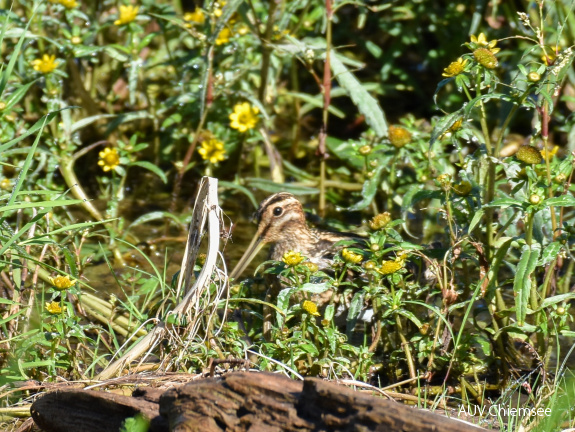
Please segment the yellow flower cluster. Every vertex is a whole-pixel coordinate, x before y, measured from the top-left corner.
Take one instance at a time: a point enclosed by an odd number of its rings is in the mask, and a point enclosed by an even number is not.
[[[471,35],[471,42],[475,47],[480,48],[484,48],[488,50],[494,54],[498,53],[501,49],[496,47],[497,43],[496,39],[488,42],[484,33],[480,33],[479,36]]]
[[[192,12],[185,13],[183,19],[188,22],[193,22],[201,25],[205,23],[205,15],[203,11],[199,8],[197,8]]]
[[[55,4],[59,4],[69,9],[75,8],[79,6],[79,3],[76,1],[78,0],[49,0],[51,4],[52,3]]]
[[[46,302],[45,307],[45,308],[49,313],[54,314],[58,314],[62,313],[63,309],[58,302],[53,301],[51,302]]]
[[[378,230],[382,229],[390,223],[392,218],[391,219],[391,214],[388,212],[384,212],[382,213],[377,215],[370,221],[370,225],[371,229],[376,230]]]
[[[468,196],[472,190],[472,184],[468,181],[464,180],[454,185],[453,184],[453,189],[457,195],[462,196]]]
[[[51,284],[56,290],[61,291],[65,290],[73,286],[76,282],[76,280],[72,279],[67,275],[61,276],[63,275],[60,275],[53,278],[49,276],[49,280]]]
[[[397,148],[401,148],[410,142],[412,137],[410,132],[406,129],[400,126],[390,126],[388,130],[388,137],[392,145]]]
[[[128,24],[134,21],[138,14],[139,10],[139,6],[127,5],[119,5],[119,18],[113,23],[117,26],[120,26]]]
[[[384,261],[379,269],[377,269],[378,272],[383,275],[389,275],[394,273],[401,269],[403,266],[403,262],[397,261]]]
[[[560,146],[554,145],[552,149],[550,149],[548,148],[546,152],[543,148],[540,152],[544,160],[546,160],[550,161],[556,154]]]
[[[444,69],[442,76],[447,77],[453,77],[463,72],[467,63],[469,62],[467,61],[469,60],[460,58],[456,60],[458,61],[451,62],[448,67]]]
[[[294,267],[298,265],[302,262],[304,261],[304,257],[302,256],[300,252],[290,251],[288,252],[287,252],[283,255],[282,260],[285,264],[291,267]]]
[[[319,269],[318,265],[314,263],[308,261],[301,264],[303,265],[312,273],[314,273],[318,271]]]
[[[100,160],[98,161],[98,165],[102,167],[103,171],[106,172],[113,170],[120,165],[120,158],[118,152],[115,148],[107,148],[99,153]]]
[[[214,164],[225,159],[226,151],[224,147],[224,143],[214,138],[212,138],[203,141],[200,148],[199,147],[198,152],[204,160],[208,160],[210,163]]]
[[[57,67],[56,59],[55,55],[44,54],[41,58],[33,60],[31,63],[34,70],[43,74],[48,74],[54,71]]]
[[[485,48],[479,48],[474,51],[473,54],[476,61],[483,66],[488,69],[492,69],[497,68],[498,62],[494,54],[489,50]]]
[[[316,316],[320,316],[320,314],[318,311],[317,305],[313,302],[308,300],[305,300],[302,305],[303,310],[311,315]]]
[[[230,114],[229,118],[231,121],[230,127],[239,131],[243,133],[250,129],[252,129],[256,126],[258,119],[257,114],[259,113],[259,109],[257,107],[253,107],[247,102],[235,105],[233,113]]]
[[[341,253],[342,257],[346,263],[351,264],[356,264],[360,263],[363,259],[363,255],[354,252],[346,248],[344,248]]]
[[[473,50],[473,55],[476,61],[487,69],[494,69],[498,64],[495,54],[499,52],[501,49],[496,47],[497,43],[496,39],[488,42],[484,33],[480,33],[479,36],[471,35],[471,43],[467,45]]]
[[[228,43],[233,35],[232,31],[227,27],[224,27],[220,32],[217,37],[215,41],[216,46],[217,45],[222,45]]]

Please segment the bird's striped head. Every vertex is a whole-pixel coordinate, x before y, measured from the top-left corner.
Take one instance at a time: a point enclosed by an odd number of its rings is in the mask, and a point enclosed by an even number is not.
[[[238,277],[262,248],[265,244],[282,242],[287,238],[291,238],[297,233],[307,229],[303,207],[293,194],[285,192],[279,192],[268,197],[261,202],[255,215],[258,225],[257,233],[240,260],[230,275],[230,277]]]

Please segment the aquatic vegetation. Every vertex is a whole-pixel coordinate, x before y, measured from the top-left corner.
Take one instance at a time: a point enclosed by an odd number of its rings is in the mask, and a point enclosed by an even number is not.
[[[485,10],[464,2],[410,2],[224,1],[189,4],[167,0],[147,1],[16,0],[2,17],[0,93],[0,391],[6,404],[19,402],[30,396],[18,387],[23,381],[91,380],[130,350],[161,320],[170,341],[152,351],[164,370],[203,372],[213,359],[248,358],[261,370],[359,380],[419,397],[427,404],[431,393],[447,404],[515,404],[513,397],[523,391],[525,408],[566,401],[571,391],[565,348],[574,342],[575,263],[574,100],[572,5],[565,1],[502,5],[488,3]],[[296,250],[256,264],[228,287],[225,270],[232,267],[255,229],[246,222],[264,196],[282,191],[294,194],[317,227],[358,235],[324,258],[327,268]],[[190,288],[178,280],[187,227],[201,177],[218,177],[221,216],[218,240],[228,241],[217,262],[203,249],[206,236],[200,232],[189,281],[208,278],[194,316],[173,313]],[[545,431],[573,421],[569,410],[554,410]],[[536,419],[524,418],[507,424],[532,430],[542,428]],[[217,308],[237,307],[235,321]]]

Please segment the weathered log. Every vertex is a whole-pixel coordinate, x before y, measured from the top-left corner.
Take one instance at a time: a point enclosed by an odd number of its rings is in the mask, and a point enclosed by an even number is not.
[[[47,393],[33,403],[31,410],[31,414],[34,421],[44,432],[70,432],[74,431],[95,432],[104,432],[119,431],[124,421],[139,414],[151,422],[150,432],[162,432],[168,430],[166,421],[159,415],[159,404],[136,398],[97,391],[61,390]]]
[[[355,391],[347,387],[315,378],[308,378],[304,382],[291,380],[281,374],[238,372],[221,377],[194,381],[165,391],[157,388],[139,388],[134,393],[134,398],[97,391],[65,390],[48,393],[34,402],[31,410],[35,423],[47,432],[114,432],[119,430],[125,419],[140,414],[151,421],[151,432],[218,432],[343,431],[430,432],[434,431],[455,432],[479,431],[483,429],[435,414]]]
[[[160,399],[160,414],[169,420],[170,430],[176,432],[212,432],[231,431],[235,432],[278,431],[343,431],[430,432],[435,431],[456,432],[479,431],[484,430],[431,413],[422,411],[394,402],[356,392],[351,389],[315,378],[306,379],[304,383],[291,380],[281,375],[262,373],[258,374],[237,372],[218,379],[209,379],[189,383],[180,387],[169,389]]]

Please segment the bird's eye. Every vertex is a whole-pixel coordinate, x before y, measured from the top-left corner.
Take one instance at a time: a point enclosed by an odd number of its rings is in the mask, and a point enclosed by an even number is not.
[[[275,209],[274,207],[273,213],[275,216],[279,216],[283,213],[283,209],[280,207],[276,207]]]

